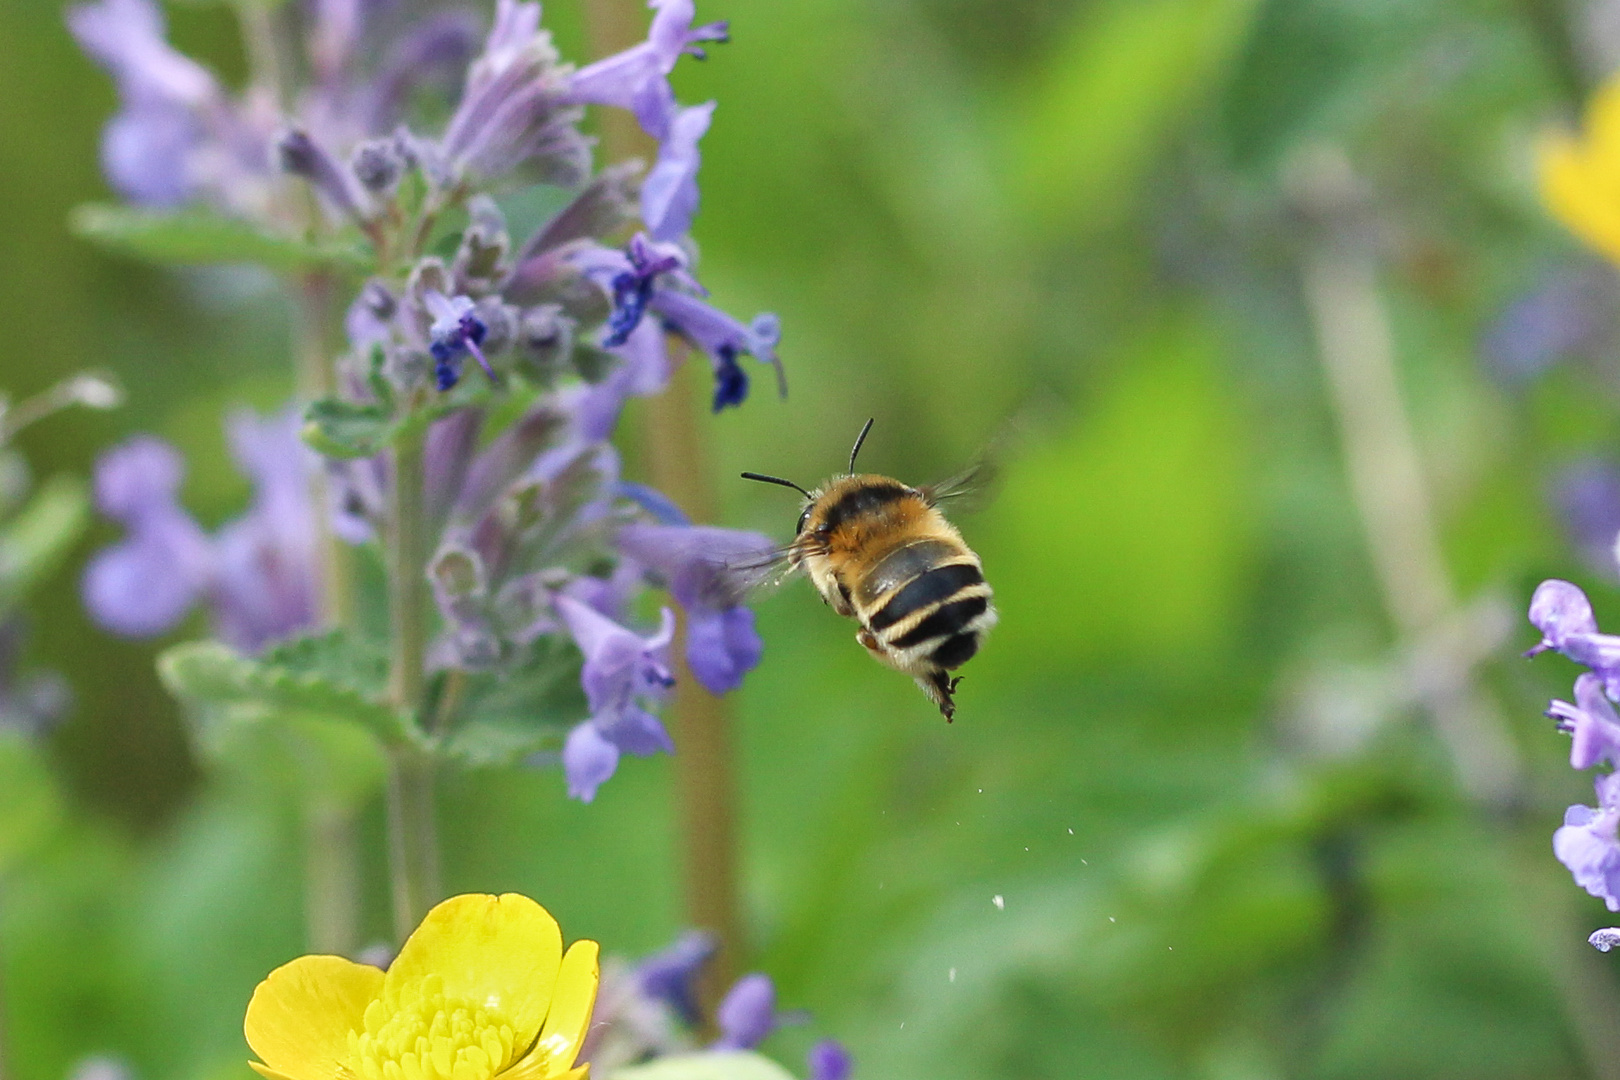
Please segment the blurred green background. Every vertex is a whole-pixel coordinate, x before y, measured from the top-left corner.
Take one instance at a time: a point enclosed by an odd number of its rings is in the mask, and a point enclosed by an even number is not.
[[[675,75],[682,100],[722,102],[703,150],[702,275],[728,310],[780,312],[793,394],[702,420],[727,523],[786,535],[796,508],[783,492],[733,479],[744,468],[813,481],[836,470],[865,417],[878,418],[862,464],[917,482],[950,474],[1019,416],[997,499],[960,523],[995,585],[1003,623],[963,684],[957,723],[947,727],[907,681],[872,664],[802,582],[760,605],[766,660],[735,698],[751,957],[816,1024],[778,1034],[767,1049],[796,1064],[814,1033],[850,1044],[862,1079],[1620,1077],[1620,975],[1582,939],[1610,918],[1552,858],[1549,839],[1567,804],[1592,798],[1540,710],[1575,674],[1563,659],[1517,660],[1535,636],[1518,615],[1543,576],[1579,579],[1614,620],[1620,576],[1582,564],[1547,503],[1556,469],[1585,454],[1620,453],[1620,369],[1601,343],[1529,374],[1489,366],[1480,341],[1511,303],[1590,258],[1543,214],[1534,189],[1533,146],[1620,57],[1620,5],[1603,0],[702,0],[699,17],[732,19],[733,42]],[[159,644],[115,641],[93,628],[77,602],[81,557],[116,534],[103,522],[32,609],[28,660],[66,675],[78,704],[45,747],[56,812],[0,876],[0,962],[12,1078],[56,1080],[89,1054],[117,1055],[143,1080],[246,1077],[240,1013],[258,978],[303,949],[297,804],[273,754],[204,768],[151,668]],[[222,410],[286,397],[287,310],[270,282],[247,270],[164,273],[101,253],[67,234],[69,208],[106,195],[95,160],[113,89],[70,43],[57,0],[0,3],[0,384],[20,396],[88,364],[117,371],[130,394],[119,412],[63,414],[23,441],[37,472],[87,475],[96,452],[131,432],[155,431],[188,452],[187,502],[209,525],[238,512],[247,490],[223,453]],[[1514,616],[1472,675],[1520,757],[1515,799],[1486,806],[1468,796],[1410,687],[1404,644],[1380,599],[1300,278],[1324,242],[1289,178],[1325,147],[1349,160],[1367,203],[1354,228],[1369,239],[1449,573],[1464,603],[1498,598]],[[442,826],[451,889],[528,892],[612,954],[658,949],[681,925],[670,761],[630,761],[591,807],[566,801],[556,772],[464,774],[445,783]],[[172,3],[172,38],[230,76],[243,66],[224,7]],[[366,817],[368,937],[386,936],[379,808]],[[545,13],[569,56],[586,56],[578,4],[552,0]],[[622,429],[631,473],[640,474],[634,412]]]

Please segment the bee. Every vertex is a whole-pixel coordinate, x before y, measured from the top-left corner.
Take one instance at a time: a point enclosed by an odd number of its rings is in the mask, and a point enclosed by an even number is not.
[[[859,622],[856,640],[880,663],[911,676],[949,722],[955,717],[954,693],[961,677],[948,674],[971,659],[998,618],[979,558],[937,507],[940,502],[976,487],[982,466],[940,485],[913,487],[887,476],[855,473],[856,458],[874,422],[869,419],[854,444],[847,473],[809,491],[786,479],[745,471],[742,478],[793,488],[807,499],[792,541],[769,561],[785,563],[787,574],[803,568],[826,603],[839,614]]]

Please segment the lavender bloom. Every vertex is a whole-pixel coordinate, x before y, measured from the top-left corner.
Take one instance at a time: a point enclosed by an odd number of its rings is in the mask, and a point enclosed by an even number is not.
[[[641,990],[647,997],[664,1002],[689,1025],[697,1025],[701,1019],[701,1011],[696,995],[695,981],[718,947],[718,941],[712,934],[702,931],[690,931],[666,949],[642,961],[634,971]]]
[[[576,71],[568,83],[568,100],[580,104],[601,104],[632,111],[647,134],[661,141],[668,138],[675,98],[667,80],[682,53],[701,59],[706,56],[700,42],[728,40],[728,27],[724,21],[692,27],[695,10],[694,0],[650,0],[649,6],[655,10],[647,41]]]
[[[589,145],[574,127],[579,112],[564,106],[567,81],[548,32],[539,29],[540,4],[498,0],[495,20],[482,55],[471,65],[463,97],[437,148],[450,182],[469,171],[486,177],[499,175],[531,159],[540,158],[545,179],[563,186],[575,186],[589,175]]]
[[[277,150],[282,171],[306,178],[332,214],[362,224],[372,216],[370,199],[354,170],[342,166],[306,131],[295,129],[284,133],[277,142]]]
[[[430,352],[434,358],[437,385],[440,391],[449,391],[460,379],[460,355],[469,352],[475,356],[489,378],[493,381],[496,377],[480,346],[487,332],[487,326],[477,313],[475,302],[464,296],[449,298],[434,290],[424,292],[423,300],[433,320],[430,332]]]
[[[1600,776],[1594,783],[1600,806],[1596,809],[1582,805],[1571,806],[1566,812],[1564,825],[1555,832],[1553,842],[1555,855],[1571,872],[1576,882],[1594,896],[1604,900],[1610,911],[1620,911],[1620,844],[1617,840],[1617,827],[1620,823],[1620,774]]]
[[[825,1039],[813,1046],[808,1055],[809,1080],[848,1080],[853,1071],[853,1061],[847,1050],[837,1040]]]
[[[762,973],[754,973],[741,977],[728,992],[717,1008],[716,1023],[722,1035],[711,1046],[718,1050],[751,1050],[765,1040],[781,1024],[775,1008],[776,1000],[774,986],[768,976]]]
[[[668,137],[661,143],[657,160],[643,182],[641,197],[643,219],[653,238],[660,240],[675,239],[688,231],[699,204],[697,177],[701,161],[698,143],[709,128],[716,102],[711,101],[705,104],[677,110],[670,121]]]
[[[1610,927],[1594,931],[1588,938],[1589,943],[1600,952],[1608,952],[1615,947],[1620,944],[1620,928]]]
[[[1620,762],[1620,718],[1603,692],[1602,680],[1592,673],[1583,673],[1575,683],[1576,705],[1554,699],[1546,714],[1557,722],[1559,729],[1572,735],[1571,768],[1582,770],[1606,761],[1612,765]]]
[[[754,612],[741,604],[734,566],[763,558],[773,550],[772,540],[762,534],[710,527],[655,525],[630,525],[620,531],[617,542],[621,551],[659,573],[688,616],[687,659],[695,678],[714,695],[737,689],[745,673],[758,664],[764,647],[754,628]]]
[[[622,752],[645,757],[658,752],[674,753],[673,743],[656,717],[644,709],[641,703],[661,700],[674,682],[665,657],[674,629],[673,614],[665,609],[660,630],[645,640],[573,597],[559,594],[552,601],[557,613],[586,658],[581,676],[592,718],[576,727],[565,742],[562,758],[571,796],[590,803],[599,785],[613,775]]]
[[[228,643],[247,651],[257,651],[270,642],[315,625],[318,597],[316,522],[308,486],[310,469],[316,464],[298,435],[302,420],[297,410],[291,409],[263,420],[248,410],[235,413],[227,423],[232,456],[254,485],[254,498],[247,512],[222,526],[215,539],[214,611],[218,632]]]
[[[291,411],[263,420],[244,412],[229,422],[233,456],[255,484],[255,499],[247,512],[222,527],[211,539],[180,506],[176,498],[184,464],[170,445],[149,436],[136,438],[104,455],[96,469],[97,504],[104,513],[127,526],[127,538],[93,557],[84,576],[83,595],[93,619],[113,632],[134,637],[153,636],[173,628],[197,601],[207,598],[219,633],[230,644],[249,651],[314,624],[317,586],[314,517],[306,486],[309,456],[298,437],[299,416]]]
[[[177,205],[190,196],[194,185],[189,158],[203,136],[197,114],[219,101],[219,88],[210,72],[167,45],[162,12],[152,0],[104,0],[70,9],[67,24],[82,48],[116,78],[123,107],[103,129],[101,159],[109,181],[123,196],[139,204],[164,207]]]
[[[83,597],[90,614],[99,624],[118,634],[137,637],[156,635],[176,626],[207,586],[213,570],[213,555],[207,536],[178,503],[177,495],[183,472],[181,456],[163,441],[142,435],[104,454],[95,468],[96,503],[102,512],[124,524],[129,533],[123,541],[94,555],[83,578]]]
[[[612,275],[611,282],[613,308],[608,323],[608,332],[603,341],[604,348],[623,346],[640,323],[651,299],[657,278],[663,274],[684,270],[686,263],[684,255],[677,246],[651,242],[644,234],[639,233],[631,239],[625,253],[629,268]]]
[[[1604,352],[1615,331],[1613,312],[1616,299],[1616,282],[1612,268],[1594,265],[1564,269],[1551,274],[1533,290],[1515,300],[1488,326],[1480,342],[1480,350],[1490,369],[1505,382],[1523,384],[1568,357]]]
[[[1524,655],[1532,657],[1551,648],[1590,668],[1604,680],[1605,689],[1611,698],[1620,697],[1620,637],[1599,633],[1589,602],[1577,585],[1551,578],[1541,584],[1533,595],[1529,611],[1530,621],[1544,632],[1542,640]]]

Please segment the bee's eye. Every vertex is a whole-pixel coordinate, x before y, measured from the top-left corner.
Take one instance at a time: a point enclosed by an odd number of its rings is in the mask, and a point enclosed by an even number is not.
[[[802,533],[809,518],[811,512],[810,507],[807,506],[798,520],[796,528],[796,533]]]

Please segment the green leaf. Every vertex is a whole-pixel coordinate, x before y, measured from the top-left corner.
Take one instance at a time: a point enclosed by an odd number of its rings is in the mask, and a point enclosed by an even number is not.
[[[56,785],[34,744],[17,732],[0,731],[0,876],[42,839],[57,818],[60,808]]]
[[[605,1080],[794,1080],[791,1074],[771,1060],[753,1052],[707,1052],[664,1057],[649,1064],[618,1069],[606,1074]]]
[[[302,433],[305,442],[320,453],[336,458],[361,458],[374,456],[384,450],[401,429],[401,423],[386,405],[350,402],[335,398],[327,398],[312,403],[305,412],[305,424]]]
[[[589,714],[579,681],[580,655],[573,645],[544,638],[533,646],[533,653],[518,667],[497,675],[482,675],[470,680],[466,703],[461,710],[463,718],[447,741],[445,752],[470,768],[512,765],[534,753],[559,750],[568,728]]]
[[[82,480],[58,475],[43,485],[26,505],[0,531],[0,604],[10,605],[53,572],[85,527],[88,511],[88,498]]]
[[[197,642],[180,645],[163,652],[158,661],[159,672],[170,691],[182,699],[225,708],[256,718],[276,716],[345,722],[363,727],[385,743],[400,743],[415,737],[409,722],[381,699],[387,664],[382,659],[354,646],[339,632],[297,639],[272,649],[259,659],[245,657],[219,642]]]
[[[103,204],[85,204],[74,209],[69,220],[75,234],[117,251],[163,265],[189,265],[244,262],[262,265],[275,271],[292,272],[327,266],[343,266],[363,271],[371,267],[372,259],[359,244],[308,241],[303,238],[265,233],[248,223],[200,207],[166,214]]]

